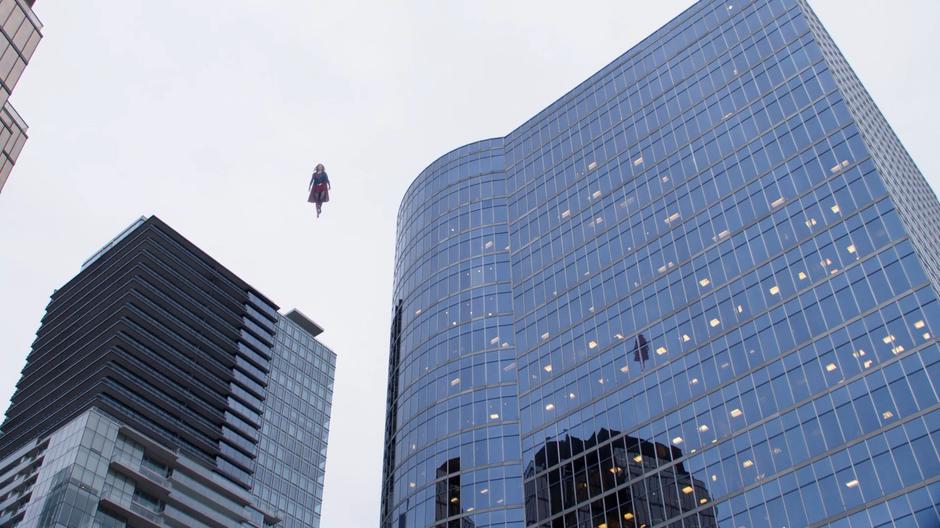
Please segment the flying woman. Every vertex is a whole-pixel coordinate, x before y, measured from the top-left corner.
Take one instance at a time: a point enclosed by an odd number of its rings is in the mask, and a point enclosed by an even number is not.
[[[329,201],[330,182],[323,164],[317,164],[311,178],[309,186],[309,193],[308,202],[315,203],[316,207],[317,217],[321,215],[322,204]]]

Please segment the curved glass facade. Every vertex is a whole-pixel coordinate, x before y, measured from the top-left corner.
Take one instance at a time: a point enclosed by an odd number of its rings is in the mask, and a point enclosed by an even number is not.
[[[383,508],[384,526],[434,526],[497,526],[522,521],[522,481],[512,303],[506,190],[502,139],[474,143],[445,155],[424,171],[406,195],[400,211],[394,292],[402,302],[396,309],[392,371],[398,391],[390,391],[389,423],[395,423],[387,442]]]
[[[506,137],[465,146],[433,163],[408,190],[399,214],[383,513],[383,527],[463,526],[616,527],[805,526],[936,526],[940,496],[940,367],[937,239],[940,204],[806,3],[796,0],[701,1]]]

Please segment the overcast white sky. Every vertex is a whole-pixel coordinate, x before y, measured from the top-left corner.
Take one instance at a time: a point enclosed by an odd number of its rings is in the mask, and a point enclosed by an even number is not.
[[[138,216],[156,214],[284,308],[300,308],[327,329],[321,339],[339,355],[322,522],[323,528],[374,525],[378,520],[395,219],[401,196],[413,178],[436,157],[467,142],[506,134],[690,5],[690,0],[550,1],[326,1],[39,0],[35,9],[45,24],[44,37],[11,100],[30,125],[30,138],[0,198],[0,347],[4,360],[0,381],[0,408],[7,404],[52,290],[76,274],[85,259]],[[940,188],[937,102],[940,1],[814,0],[817,12],[934,188]],[[333,183],[333,198],[318,221],[305,200],[309,173],[317,161],[325,163]]]

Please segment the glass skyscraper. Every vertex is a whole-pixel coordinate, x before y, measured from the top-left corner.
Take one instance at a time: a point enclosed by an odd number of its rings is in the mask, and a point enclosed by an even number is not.
[[[323,329],[295,309],[282,316],[276,305],[159,219],[141,217],[90,258],[76,276],[53,293],[0,431],[0,526],[81,526],[108,527],[174,526],[220,528],[243,526],[318,527],[336,355],[316,339]]]
[[[505,137],[473,143],[446,154],[421,173],[404,196],[398,219],[381,523],[384,528],[537,526],[550,528],[829,526],[938,526],[940,498],[940,348],[934,334],[940,330],[940,202],[804,0],[702,0]]]
[[[0,191],[1,191],[26,141],[28,126],[13,107],[8,100],[13,90],[42,37],[41,33],[42,25],[32,10],[33,0],[0,0]]]

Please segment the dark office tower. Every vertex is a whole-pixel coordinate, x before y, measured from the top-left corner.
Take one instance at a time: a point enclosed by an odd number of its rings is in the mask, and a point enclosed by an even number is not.
[[[3,153],[0,157],[0,191],[1,191],[26,140],[27,125],[8,101],[11,93],[42,37],[41,33],[42,25],[31,9],[34,2],[29,0],[0,0],[0,108],[0,149]]]
[[[279,318],[266,398],[252,492],[265,510],[277,512],[282,521],[278,526],[284,528],[319,528],[324,480],[333,384],[336,360],[336,355],[315,338],[324,330],[298,311],[294,310]]]
[[[0,521],[31,519],[36,508],[59,516],[61,498],[48,487],[61,485],[63,497],[83,496],[77,519],[88,522],[100,509],[135,526],[153,526],[133,520],[135,510],[159,525],[221,527],[281,523],[281,527],[318,526],[335,355],[314,339],[322,330],[296,310],[282,317],[273,303],[154,216],[138,220],[89,259],[80,273],[53,294],[10,406],[0,437]],[[99,456],[82,473],[75,466],[85,466],[84,448],[96,449]],[[192,500],[217,510],[216,515],[192,505]],[[195,515],[200,521],[182,520],[184,515]],[[118,448],[128,455],[118,458]]]
[[[408,189],[399,212],[382,520],[383,528],[453,527],[469,517],[476,527],[787,526],[936,526],[940,496],[940,403],[940,348],[934,335],[940,330],[940,203],[805,2],[798,0],[700,1],[507,136],[461,147],[431,164]],[[438,493],[459,476],[461,509],[440,520]]]

